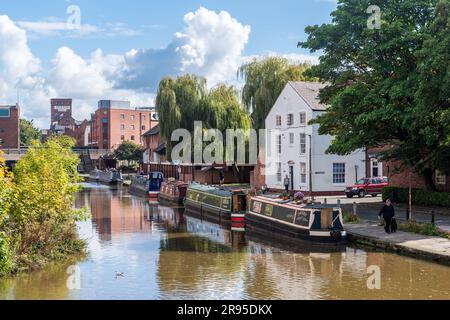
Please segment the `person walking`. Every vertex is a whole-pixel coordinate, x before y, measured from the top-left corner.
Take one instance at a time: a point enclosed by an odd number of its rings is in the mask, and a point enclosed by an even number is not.
[[[395,209],[390,199],[387,199],[385,204],[381,209],[379,215],[380,219],[382,216],[385,222],[385,232],[389,234],[393,232],[396,232],[395,228],[393,228],[393,224],[395,215]]]
[[[289,176],[287,174],[284,180],[285,191],[288,193],[289,192],[290,180]]]

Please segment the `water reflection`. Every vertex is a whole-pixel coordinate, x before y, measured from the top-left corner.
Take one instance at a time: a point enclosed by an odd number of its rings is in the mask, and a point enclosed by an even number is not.
[[[80,234],[89,241],[90,256],[82,261],[69,261],[52,265],[41,272],[0,280],[0,299],[381,299],[450,299],[450,280],[448,267],[389,254],[344,247],[325,250],[302,245],[298,246],[276,240],[268,241],[264,235],[235,233],[226,226],[220,226],[183,213],[178,209],[150,205],[146,200],[130,196],[125,190],[91,187],[77,195],[77,207],[86,206],[91,210],[92,220],[79,225]],[[382,272],[382,290],[367,290],[367,266],[378,265]],[[69,291],[66,284],[68,278],[67,267],[76,262],[81,270],[81,290]],[[115,272],[124,272],[125,278],[115,278]]]

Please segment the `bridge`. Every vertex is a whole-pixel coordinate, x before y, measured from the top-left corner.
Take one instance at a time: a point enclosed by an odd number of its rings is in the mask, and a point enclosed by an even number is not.
[[[92,160],[98,160],[99,158],[111,153],[112,153],[112,150],[93,149],[79,148],[74,148],[73,151],[81,157],[88,157]],[[7,162],[16,162],[19,160],[28,152],[28,148],[21,148],[19,149],[0,149],[3,153],[3,156]]]

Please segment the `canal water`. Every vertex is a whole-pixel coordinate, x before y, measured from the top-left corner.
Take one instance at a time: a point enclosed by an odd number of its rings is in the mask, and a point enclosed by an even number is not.
[[[450,267],[382,252],[372,252],[364,249],[347,247],[332,251],[267,241],[258,236],[235,233],[226,228],[201,220],[178,209],[161,206],[152,206],[146,200],[129,195],[125,189],[114,190],[98,185],[86,185],[84,190],[78,194],[76,206],[89,208],[93,219],[79,225],[79,234],[89,242],[89,253],[86,257],[51,265],[42,271],[0,280],[0,299],[450,299]],[[369,290],[367,283],[369,278],[368,269],[375,267],[381,271],[381,289]]]

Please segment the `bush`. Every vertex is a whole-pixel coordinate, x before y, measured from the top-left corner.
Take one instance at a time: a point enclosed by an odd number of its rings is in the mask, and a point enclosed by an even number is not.
[[[343,213],[343,217],[344,223],[350,224],[357,223],[361,222],[360,221],[360,218],[356,215],[352,213],[345,212]]]
[[[51,138],[44,144],[35,141],[24,157],[16,164],[12,179],[8,179],[0,160],[0,205],[7,203],[7,211],[4,206],[0,207],[0,274],[25,271],[38,268],[51,261],[67,257],[68,255],[82,253],[85,246],[85,241],[79,239],[75,223],[86,218],[85,211],[73,208],[75,194],[79,189],[78,183],[80,179],[76,170],[79,160],[77,155],[73,153],[71,149],[74,145],[74,140],[66,137]],[[10,189],[6,198],[4,195],[5,180]]]
[[[408,221],[399,225],[399,230],[406,232],[408,232],[429,236],[436,236],[445,238],[450,239],[450,236],[446,233],[441,231],[434,225],[430,223],[419,223],[415,221]]]
[[[412,198],[413,204],[418,205],[422,205],[441,206],[446,207],[450,206],[450,193],[442,192],[436,192],[416,189],[412,189]],[[395,202],[400,203],[409,203],[409,189],[400,188],[392,187],[384,187],[383,190],[383,200],[390,199]]]

